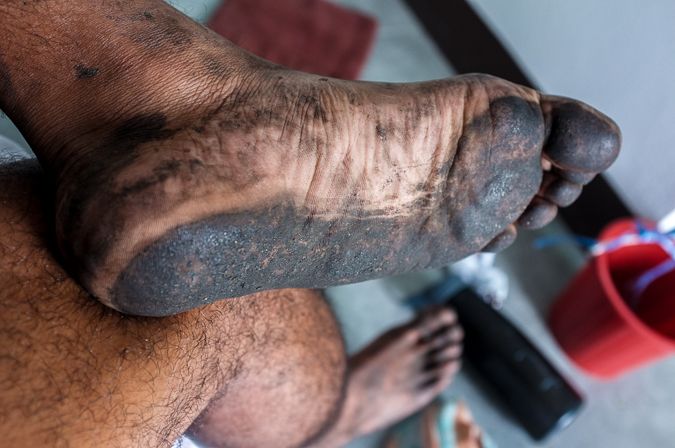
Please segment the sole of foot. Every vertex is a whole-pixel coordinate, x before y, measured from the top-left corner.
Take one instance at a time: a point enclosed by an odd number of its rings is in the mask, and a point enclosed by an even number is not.
[[[511,244],[517,234],[513,224],[533,229],[552,221],[558,206],[567,206],[579,196],[582,185],[611,164],[618,154],[621,136],[615,124],[599,112],[573,100],[545,96],[495,78],[476,75],[411,85],[350,83],[270,68],[254,75],[267,78],[249,91],[229,92],[210,113],[196,117],[188,126],[172,127],[172,119],[159,112],[140,116],[121,124],[114,137],[126,151],[120,159],[105,156],[93,164],[90,157],[80,157],[78,165],[86,164],[57,204],[57,227],[63,252],[83,284],[104,303],[126,313],[154,316],[178,313],[215,301],[272,289],[326,287],[445,265],[481,250],[498,251]]]
[[[575,100],[553,97],[482,74],[414,84],[347,82],[288,70],[250,55],[158,0],[140,0],[125,3],[91,2],[44,11],[17,3],[13,21],[40,21],[63,41],[80,43],[75,56],[69,46],[31,57],[16,67],[19,57],[0,60],[0,104],[20,124],[47,173],[55,182],[56,239],[72,274],[100,301],[125,313],[154,316],[178,313],[211,302],[271,289],[325,287],[444,265],[478,251],[497,251],[511,244],[517,227],[536,228],[552,220],[559,206],[569,205],[579,194],[583,185],[617,158],[621,138],[616,124],[597,111]],[[17,39],[38,39],[17,29]],[[65,29],[60,22],[78,24]]]
[[[478,251],[499,251],[515,240],[517,227],[540,227],[554,218],[558,207],[570,204],[594,175],[608,167],[618,154],[621,137],[615,122],[579,101],[550,96],[486,75],[471,75],[413,84],[347,82],[294,71],[261,60],[216,35],[160,0],[136,0],[129,2],[93,2],[0,6],[9,26],[0,29],[0,106],[20,127],[55,186],[55,223],[57,243],[71,272],[98,300],[125,313],[154,316],[174,314],[214,301],[272,289],[325,287],[444,265]],[[43,36],[25,31],[35,28],[55,42],[77,42],[43,51]]]

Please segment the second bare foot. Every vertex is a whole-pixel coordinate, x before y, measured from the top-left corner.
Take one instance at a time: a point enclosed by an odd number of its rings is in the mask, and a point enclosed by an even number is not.
[[[457,321],[456,313],[446,308],[432,308],[422,313],[413,322],[386,332],[360,352],[350,358],[349,363],[350,368],[345,402],[341,413],[332,428],[310,448],[336,448],[361,436],[386,428],[423,408],[447,388],[460,368],[463,332]]]

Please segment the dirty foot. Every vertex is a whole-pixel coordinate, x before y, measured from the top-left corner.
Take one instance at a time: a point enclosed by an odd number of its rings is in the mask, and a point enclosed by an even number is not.
[[[20,27],[0,42],[25,38],[25,43],[0,49],[0,105],[21,128],[56,184],[56,229],[60,248],[73,274],[102,302],[126,313],[160,316],[180,312],[214,301],[271,289],[324,287],[445,265],[480,250],[498,251],[515,239],[514,223],[527,228],[543,226],[580,194],[581,186],[614,161],[621,145],[619,129],[608,117],[575,100],[553,97],[489,76],[471,75],[423,83],[397,85],[340,81],[293,71],[259,60],[202,27],[159,0],[139,0],[131,2],[83,2],[61,9],[53,5],[43,21],[49,32],[77,45],[52,48],[53,53],[29,53],[35,33],[21,34]],[[14,4],[17,20],[40,21],[41,6]],[[58,28],[67,19],[71,26]]]
[[[423,408],[448,387],[461,365],[461,357],[463,332],[453,311],[439,307],[423,312],[412,322],[385,333],[360,352],[350,358],[349,363],[350,368],[345,403],[335,425],[321,438],[309,447],[314,448],[337,448],[361,436],[386,428]]]

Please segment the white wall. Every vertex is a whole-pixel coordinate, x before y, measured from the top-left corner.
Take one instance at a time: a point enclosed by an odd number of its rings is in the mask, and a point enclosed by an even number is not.
[[[612,117],[621,127],[623,134],[623,152],[607,175],[611,183],[634,212],[652,219],[659,219],[675,207],[675,2],[666,0],[470,0],[471,4],[502,40],[519,63],[544,92],[569,96],[585,101]]]

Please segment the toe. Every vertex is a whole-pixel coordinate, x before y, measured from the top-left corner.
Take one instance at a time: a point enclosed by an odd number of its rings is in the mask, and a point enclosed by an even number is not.
[[[571,99],[543,95],[541,104],[546,124],[546,132],[547,138],[544,148],[545,157],[559,168],[586,173],[598,173],[608,168],[618,155],[621,143],[621,136],[619,128],[613,121],[603,114],[587,105]]]
[[[538,195],[551,202],[559,207],[565,207],[573,203],[578,198],[581,193],[582,189],[581,185],[569,181],[561,178],[558,174],[551,172],[544,173],[544,174],[542,183]]]
[[[557,206],[543,198],[536,196],[531,202],[521,216],[517,219],[517,224],[524,229],[538,229],[550,223],[555,217],[557,213]]]
[[[425,345],[425,349],[431,352],[441,350],[450,345],[455,345],[461,343],[464,337],[464,333],[462,327],[458,324],[455,325],[444,327],[436,331]]]
[[[461,360],[457,359],[439,365],[424,372],[420,378],[419,387],[421,389],[432,389],[435,393],[439,393],[444,389],[448,387],[454,377],[461,368]]]
[[[496,253],[501,251],[505,249],[511,245],[515,240],[517,236],[517,231],[515,226],[511,225],[490,241],[482,250],[482,252],[489,252]]]
[[[440,366],[450,362],[456,361],[460,358],[463,351],[463,346],[459,343],[453,343],[439,349],[431,351],[427,354],[427,359],[426,370],[428,370],[434,366]]]
[[[457,314],[451,309],[444,306],[433,306],[421,312],[411,324],[413,330],[413,334],[417,335],[417,342],[421,344],[428,344],[436,338],[438,333],[443,331],[446,328],[451,327],[457,323]]]

